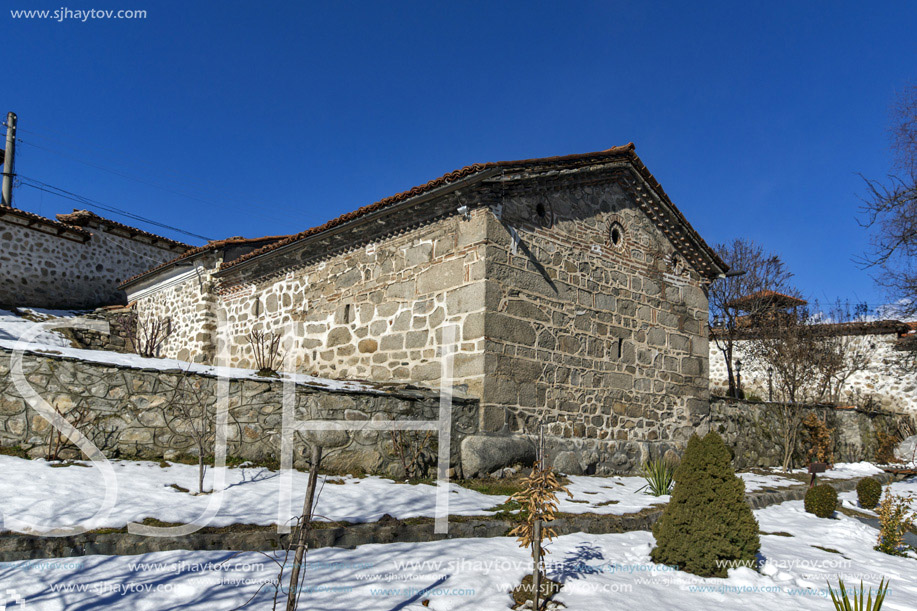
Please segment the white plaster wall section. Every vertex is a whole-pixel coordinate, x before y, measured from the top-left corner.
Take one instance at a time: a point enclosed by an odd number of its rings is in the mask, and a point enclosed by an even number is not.
[[[917,412],[917,376],[903,372],[898,365],[903,354],[893,348],[897,339],[894,334],[858,336],[851,338],[855,344],[864,344],[874,347],[872,363],[864,370],[853,374],[842,389],[842,398],[852,404],[863,403],[872,399],[884,408],[896,411]],[[748,355],[747,341],[738,341],[734,350],[734,361],[742,360],[742,383],[745,390],[750,391],[762,399],[768,399],[768,375],[766,369],[759,366]],[[710,345],[710,390],[717,394],[724,394],[727,389],[727,376],[724,356],[712,339]]]

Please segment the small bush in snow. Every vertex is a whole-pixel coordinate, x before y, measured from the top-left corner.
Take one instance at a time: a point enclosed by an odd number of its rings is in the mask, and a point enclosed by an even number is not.
[[[866,477],[859,481],[856,488],[858,499],[860,506],[868,509],[872,509],[878,504],[882,494],[882,486],[880,482],[874,478],[870,477]]]
[[[836,511],[838,500],[838,495],[836,490],[829,484],[820,484],[809,489],[806,493],[804,500],[804,505],[805,511],[813,514],[821,518],[828,518]]]
[[[878,511],[880,518],[880,530],[878,538],[878,544],[875,549],[888,554],[904,556],[907,552],[907,547],[904,543],[904,535],[914,527],[917,514],[910,510],[910,506],[914,499],[906,496],[898,496],[887,490],[885,496],[879,506]]]
[[[690,439],[684,456],[674,474],[675,482],[671,500],[653,529],[657,545],[651,552],[653,562],[678,566],[682,570],[703,576],[727,577],[727,566],[755,566],[756,555],[760,548],[759,529],[751,509],[745,500],[745,486],[743,480],[736,476],[732,467],[730,451],[718,434],[711,432],[702,439],[695,435]]]

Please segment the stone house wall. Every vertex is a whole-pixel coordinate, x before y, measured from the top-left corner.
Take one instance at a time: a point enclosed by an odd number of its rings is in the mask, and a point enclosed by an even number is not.
[[[589,468],[625,469],[657,443],[662,452],[685,442],[708,407],[707,283],[722,265],[677,211],[639,161],[612,151],[558,165],[556,161],[522,163],[510,170],[469,167],[395,197],[395,202],[384,207],[369,206],[258,253],[227,262],[214,274],[216,327],[227,334],[232,365],[255,368],[247,335],[253,330],[283,335],[288,369],[325,377],[411,383],[435,387],[439,381],[442,328],[453,323],[459,328],[454,378],[460,389],[481,400],[481,432],[497,436],[537,434],[542,421],[551,439],[590,441],[578,451]],[[179,343],[194,342],[190,328]]]
[[[156,242],[139,237],[125,237],[121,231],[109,231],[105,227],[77,228],[17,210],[0,214],[0,306],[21,306],[64,309],[88,309],[105,305],[124,303],[125,294],[117,288],[120,281],[173,258],[185,250],[169,242]]]
[[[180,377],[200,389],[200,397],[209,406],[214,405],[216,377],[175,370],[159,370],[98,363],[42,354],[24,353],[22,373],[39,395],[74,422],[79,411],[88,410],[80,430],[109,457],[169,458],[196,453],[193,438],[175,433],[183,431],[181,412],[167,408]],[[437,420],[439,412],[439,393],[408,388],[367,386],[362,390],[335,390],[316,384],[296,384],[295,413],[296,420],[350,420],[356,422],[376,418],[400,420]],[[283,388],[282,381],[241,378],[230,380],[230,411],[227,456],[255,461],[276,463],[279,459]],[[294,465],[304,467],[312,443],[320,442],[324,449],[323,468],[333,472],[362,472],[404,477],[404,470],[390,431],[332,431],[295,433]],[[49,423],[22,399],[10,376],[11,350],[0,347],[0,446],[18,446],[34,456],[45,456],[51,431]],[[454,397],[452,426],[453,448],[451,464],[457,469],[461,462],[459,451],[464,437],[476,434],[479,420],[477,401]],[[434,465],[437,447],[434,435],[423,451],[425,461]],[[419,433],[406,433],[400,444],[420,443]]]
[[[504,195],[496,215],[489,217],[486,283],[486,379],[482,407],[510,405],[514,415],[507,424],[511,431],[535,433],[538,421],[545,421],[547,435],[624,442],[666,440],[684,442],[691,433],[691,409],[705,412],[707,395],[707,301],[700,276],[680,259],[674,248],[616,181]],[[620,449],[595,447],[590,451],[613,456],[597,462],[625,463]]]
[[[854,373],[845,384],[841,392],[844,402],[861,407],[870,404],[887,411],[902,412],[917,412],[917,373],[909,373],[899,366],[904,353],[895,349],[898,338],[893,332],[883,334],[854,336],[849,338],[855,347],[862,343],[864,350],[873,355],[869,366],[862,371]],[[748,355],[747,340],[740,340],[735,343],[734,359],[743,361],[742,386],[745,391],[766,400],[768,396],[768,377],[766,369],[756,364]],[[724,396],[728,387],[725,358],[712,340],[710,346],[710,391]]]
[[[146,287],[139,293],[130,292],[137,318],[137,325],[148,330],[152,324],[165,324],[170,333],[161,344],[159,356],[197,363],[208,363],[212,361],[216,344],[215,336],[218,307],[214,288],[213,273],[218,270],[222,259],[214,252],[199,255],[187,266],[176,267],[150,287]]]
[[[232,364],[253,368],[252,349],[246,337],[252,329],[289,335],[293,339],[285,348],[297,371],[340,379],[367,379],[379,382],[409,382],[436,387],[441,373],[441,361],[438,357],[443,341],[443,327],[454,326],[456,333],[454,384],[473,395],[480,396],[483,376],[483,287],[486,210],[474,210],[469,220],[454,216],[294,267],[272,277],[258,279],[221,295],[220,303],[229,331]]]

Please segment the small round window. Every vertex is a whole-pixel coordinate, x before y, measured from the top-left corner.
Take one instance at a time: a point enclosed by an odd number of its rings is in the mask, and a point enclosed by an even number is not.
[[[553,224],[553,210],[549,202],[545,201],[540,201],[535,206],[535,216],[534,223],[543,227],[550,228]]]
[[[614,222],[611,226],[609,236],[610,243],[613,247],[620,248],[624,242],[624,228],[620,223]]]

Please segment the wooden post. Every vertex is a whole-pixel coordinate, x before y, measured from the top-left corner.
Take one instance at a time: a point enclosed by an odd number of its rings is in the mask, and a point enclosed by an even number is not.
[[[313,509],[313,501],[316,489],[319,465],[321,460],[322,448],[316,444],[312,451],[310,472],[306,495],[300,520],[297,545],[291,574],[286,611],[296,611],[299,595],[300,570],[304,559],[306,548],[306,538],[308,530],[310,529]]]
[[[540,593],[541,577],[540,572],[541,550],[542,524],[540,520],[535,520],[533,531],[533,556],[534,562],[533,585],[533,611],[540,609]]]

